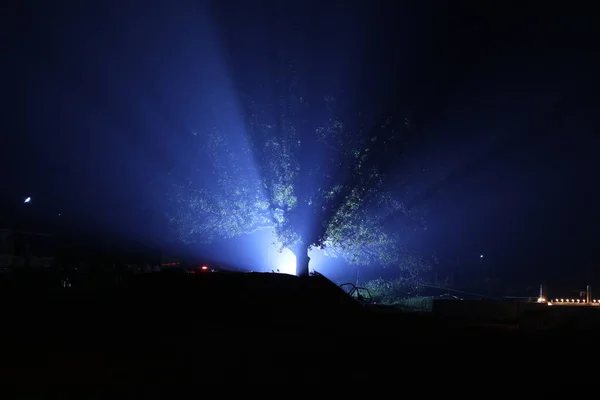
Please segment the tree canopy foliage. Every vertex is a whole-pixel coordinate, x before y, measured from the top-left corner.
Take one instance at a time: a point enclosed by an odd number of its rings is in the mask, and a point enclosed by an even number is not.
[[[298,95],[297,87],[287,86],[274,100],[261,101],[252,97],[243,97],[240,114],[230,116],[235,123],[214,121],[209,128],[194,134],[191,145],[199,150],[192,171],[172,186],[169,195],[172,205],[169,218],[183,242],[209,242],[218,238],[228,238],[270,227],[282,248],[289,248],[299,257],[313,247],[323,248],[330,255],[343,257],[353,264],[396,263],[403,253],[401,247],[403,235],[413,230],[420,222],[385,185],[386,179],[397,179],[391,172],[402,153],[403,146],[410,133],[410,123],[404,116],[392,113],[349,112],[341,108],[338,101],[330,96],[311,99]],[[403,218],[402,229],[385,223],[391,216]]]

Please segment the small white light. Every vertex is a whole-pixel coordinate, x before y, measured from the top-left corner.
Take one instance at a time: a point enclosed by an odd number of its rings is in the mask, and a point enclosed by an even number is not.
[[[26,197],[24,201],[24,203],[30,203],[31,201],[31,197]]]

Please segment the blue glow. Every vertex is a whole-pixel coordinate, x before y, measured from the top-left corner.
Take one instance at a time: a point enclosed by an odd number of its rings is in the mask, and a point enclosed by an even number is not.
[[[284,249],[277,255],[275,263],[278,271],[285,274],[296,275],[296,256],[288,249]]]
[[[271,229],[262,229],[251,234],[244,235],[221,242],[208,245],[200,250],[194,245],[199,254],[207,254],[216,261],[222,262],[244,271],[276,272],[296,275],[296,256],[288,249],[281,250],[281,244],[277,242]],[[344,260],[332,258],[326,255],[324,251],[318,248],[313,248],[309,251],[310,263],[310,270],[319,272],[336,281],[348,271],[348,267]]]

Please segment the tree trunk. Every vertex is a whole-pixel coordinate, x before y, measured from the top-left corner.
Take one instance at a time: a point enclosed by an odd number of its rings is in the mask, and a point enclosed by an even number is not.
[[[308,248],[300,246],[293,250],[293,252],[296,257],[296,275],[302,277],[309,276],[309,266],[310,258],[308,255]]]

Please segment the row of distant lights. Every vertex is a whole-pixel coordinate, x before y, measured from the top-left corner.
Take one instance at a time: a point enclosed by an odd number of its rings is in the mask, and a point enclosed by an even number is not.
[[[554,301],[548,301],[548,303],[586,303],[588,302],[584,299],[554,299]],[[593,299],[591,302],[600,305],[600,300]],[[547,301],[544,298],[540,298],[539,300],[538,298],[538,302],[542,303]]]

